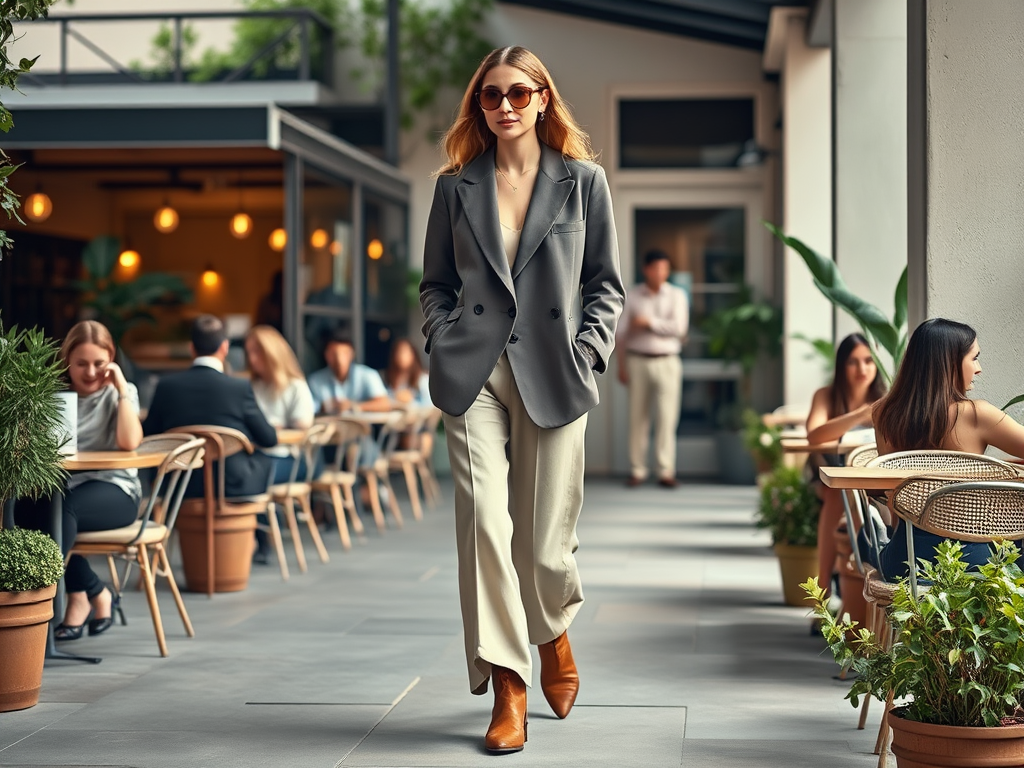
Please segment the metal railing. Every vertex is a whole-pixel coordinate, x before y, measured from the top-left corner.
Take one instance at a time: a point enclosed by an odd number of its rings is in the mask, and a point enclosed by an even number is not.
[[[73,38],[111,67],[120,76],[118,81],[150,84],[165,81],[184,83],[189,74],[183,62],[186,23],[196,21],[264,19],[278,19],[282,21],[282,31],[243,63],[206,82],[237,82],[252,77],[257,66],[269,59],[294,37],[298,36],[299,56],[293,79],[300,81],[316,80],[330,86],[333,80],[335,40],[334,26],[323,16],[312,9],[293,9],[250,11],[214,11],[99,14],[62,14],[36,20],[30,24],[55,24],[59,26],[59,68],[56,74],[29,73],[23,76],[35,85],[45,85],[54,80],[65,86],[75,77],[68,66],[68,41]],[[151,22],[171,23],[171,70],[157,77],[150,76],[125,65],[82,33],[80,26],[102,23]],[[314,44],[319,48],[319,55],[314,56]]]

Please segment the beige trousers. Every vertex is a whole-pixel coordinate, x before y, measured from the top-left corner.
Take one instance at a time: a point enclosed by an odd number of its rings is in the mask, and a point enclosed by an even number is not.
[[[653,412],[654,430],[654,457],[656,474],[659,479],[674,477],[676,472],[676,432],[680,415],[682,375],[682,361],[678,355],[651,357],[627,353],[627,362],[630,424],[629,431],[629,454],[632,476],[642,479],[648,475],[647,458]]]
[[[584,600],[574,553],[578,546],[576,526],[582,506],[586,415],[561,428],[541,429],[529,420],[507,358],[504,353],[472,406],[463,416],[443,416],[454,483],[460,595],[471,692],[483,694],[493,665],[512,669],[529,685],[533,677],[530,644],[548,643],[566,631]]]

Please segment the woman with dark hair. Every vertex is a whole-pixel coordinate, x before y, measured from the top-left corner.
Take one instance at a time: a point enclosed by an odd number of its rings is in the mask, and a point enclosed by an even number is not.
[[[470,689],[479,696],[493,683],[495,702],[484,746],[494,753],[521,751],[526,739],[526,689],[532,678],[531,644],[539,646],[541,689],[558,718],[568,716],[580,684],[566,632],[584,601],[575,555],[578,544],[575,527],[583,505],[584,440],[588,411],[599,402],[596,374],[606,371],[624,298],[609,187],[584,131],[578,126],[542,61],[519,46],[497,49],[484,58],[466,89],[455,121],[442,140],[446,161],[440,170],[427,226],[421,299],[430,364],[430,396],[443,413],[454,482],[460,589]]]
[[[1024,457],[1024,427],[987,401],[969,399],[967,394],[973,387],[974,378],[981,374],[980,349],[975,331],[969,325],[941,318],[933,318],[921,324],[910,338],[904,358],[891,390],[874,408],[874,419],[879,455],[908,450],[944,450],[981,454],[991,445],[1013,456]],[[880,552],[879,565],[885,579],[892,580],[908,575],[906,540],[898,522],[890,541]],[[943,538],[914,528],[915,557],[929,559]],[[964,559],[973,566],[983,564],[990,554],[987,543],[964,543]]]
[[[390,398],[398,403],[425,406],[430,405],[428,376],[424,370],[417,351],[408,338],[398,338],[392,346],[387,368],[381,373]]]
[[[867,338],[855,332],[843,339],[836,352],[835,371],[831,384],[818,390],[814,395],[807,422],[808,442],[818,444],[837,440],[852,429],[872,426],[872,405],[885,394],[885,383],[879,374]],[[843,515],[842,491],[825,488],[818,479],[817,467],[823,464],[837,464],[840,457],[817,455],[811,461],[813,472],[812,484],[823,502],[818,525],[819,583],[830,591],[837,552],[833,535]]]

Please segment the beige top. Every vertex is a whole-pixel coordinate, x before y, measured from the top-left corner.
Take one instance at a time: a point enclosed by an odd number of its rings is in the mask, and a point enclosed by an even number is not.
[[[679,355],[688,330],[689,318],[689,303],[687,295],[683,289],[666,282],[654,293],[645,283],[637,284],[627,295],[622,315],[619,321],[616,343],[617,349],[648,355]],[[650,319],[650,329],[635,330],[631,327],[633,318],[639,316]]]
[[[500,223],[505,253],[510,267],[511,268],[514,264],[521,236],[521,229],[514,229],[505,225],[504,223]]]

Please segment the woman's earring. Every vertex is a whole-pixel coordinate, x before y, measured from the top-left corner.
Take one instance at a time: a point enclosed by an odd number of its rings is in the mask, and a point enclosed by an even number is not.
[[[539,122],[544,122],[545,118],[545,113],[544,111],[540,111],[538,117]]]

